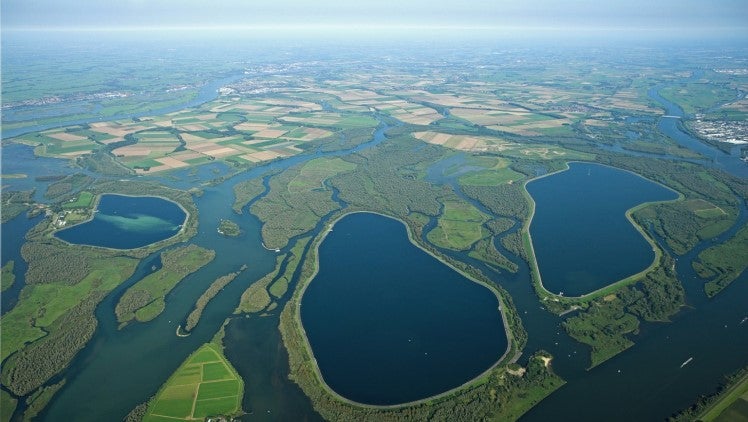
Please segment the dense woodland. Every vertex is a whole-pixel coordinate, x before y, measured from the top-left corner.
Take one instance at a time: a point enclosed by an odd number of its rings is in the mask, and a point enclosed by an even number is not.
[[[195,304],[193,309],[187,317],[184,329],[189,332],[197,325],[204,309],[213,297],[214,297],[226,286],[238,276],[241,272],[233,272],[216,279],[198,299]]]

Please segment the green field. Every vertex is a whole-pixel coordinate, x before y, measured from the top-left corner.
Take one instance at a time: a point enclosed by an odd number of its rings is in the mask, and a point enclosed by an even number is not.
[[[209,263],[215,256],[215,252],[193,245],[189,245],[165,252],[161,254],[162,268],[155,272],[148,275],[127,290],[120,299],[115,310],[119,323],[127,323],[134,319],[140,322],[145,322],[151,320],[160,314],[165,307],[165,297],[182,279]]]
[[[10,260],[2,268],[2,272],[0,276],[0,291],[4,291],[11,287],[14,283],[15,279],[14,271],[14,261]]]
[[[94,197],[92,193],[83,191],[79,194],[75,201],[71,202],[64,203],[62,206],[63,209],[69,209],[86,208],[90,207]]]
[[[670,86],[661,90],[660,93],[663,97],[681,106],[686,113],[692,115],[697,113],[701,113],[719,104],[727,102],[735,99],[737,95],[737,91],[723,85],[712,84],[708,83],[685,83],[683,84]]]
[[[222,353],[220,346],[212,343],[208,343],[202,346],[183,362],[181,366],[175,371],[161,388],[155,397],[148,405],[148,410],[142,421],[146,422],[153,421],[180,420],[185,421],[202,420],[210,416],[238,416],[241,412],[241,403],[244,392],[244,385],[242,380]]]
[[[17,400],[13,398],[10,394],[3,390],[0,390],[0,422],[6,422],[10,421],[10,419],[17,405]]]
[[[324,188],[323,182],[334,175],[355,169],[356,165],[343,160],[339,158],[318,158],[308,162],[301,168],[299,173],[288,185],[288,191],[292,193],[296,193],[313,190],[319,188]]]
[[[523,179],[524,175],[513,170],[510,168],[506,167],[501,169],[480,171],[460,177],[459,181],[461,185],[484,186],[496,186],[502,184],[514,182]]]
[[[481,239],[487,234],[483,229],[483,224],[489,219],[472,205],[466,202],[457,200],[444,201],[444,208],[442,213],[439,217],[437,226],[427,234],[428,240],[438,246],[455,250],[465,250],[469,248],[476,242]]]
[[[693,212],[700,217],[709,219],[713,218],[717,218],[725,215],[726,213],[719,207],[713,204],[708,201],[701,199],[695,199],[691,200],[684,201],[686,208]]]
[[[698,419],[701,421],[708,422],[714,421],[719,422],[744,422],[748,421],[748,374],[746,374],[723,393],[720,394],[720,398],[713,404],[704,410]]]
[[[84,279],[73,285],[58,283],[34,284],[25,286],[21,294],[22,300],[12,309],[5,314],[0,321],[2,328],[2,347],[1,360],[22,348],[27,344],[45,336],[45,332],[57,319],[83,301],[94,291],[109,291],[115,287],[134,271],[137,261],[129,258],[119,257],[92,260],[92,268]]]
[[[738,231],[735,236],[723,243],[712,247],[701,252],[693,263],[693,267],[702,278],[712,278],[705,286],[705,290],[708,296],[713,296],[717,294],[739,276],[744,271],[748,268],[748,225]]]

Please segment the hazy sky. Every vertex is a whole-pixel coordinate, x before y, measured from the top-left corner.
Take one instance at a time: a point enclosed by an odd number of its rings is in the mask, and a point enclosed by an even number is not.
[[[374,26],[539,27],[592,29],[609,27],[656,30],[691,29],[728,29],[748,33],[748,0],[449,0],[160,0],[1,0],[0,22],[4,29],[29,28],[194,27],[237,26],[344,26],[349,27]]]

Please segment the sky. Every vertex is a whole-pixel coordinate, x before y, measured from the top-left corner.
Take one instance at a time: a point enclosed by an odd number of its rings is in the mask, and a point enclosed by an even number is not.
[[[729,31],[748,34],[748,0],[440,0],[0,0],[0,23],[5,30],[20,29],[98,29],[169,28],[257,28],[278,27],[299,28],[332,27],[336,28],[441,27],[466,28],[507,28],[592,30],[610,28],[619,30],[674,31]]]

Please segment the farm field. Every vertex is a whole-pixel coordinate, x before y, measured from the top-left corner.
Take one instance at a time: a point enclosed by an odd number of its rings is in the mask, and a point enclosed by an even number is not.
[[[147,413],[143,419],[144,422],[181,421],[203,420],[210,416],[234,416],[240,413],[244,387],[243,382],[231,365],[223,355],[218,344],[208,343],[199,348],[178,368],[161,388],[154,399],[149,403]]]
[[[471,152],[492,152],[507,157],[545,160],[560,159],[579,160],[590,159],[593,155],[581,152],[573,151],[554,145],[530,144],[522,144],[498,138],[482,136],[454,135],[446,133],[429,131],[412,133],[414,137],[430,144],[441,145],[453,149]]]
[[[14,141],[34,146],[39,155],[71,159],[105,149],[124,165],[138,174],[151,174],[198,165],[218,160],[225,161],[240,167],[295,155],[303,151],[303,144],[327,138],[347,129],[374,128],[378,122],[370,116],[322,111],[318,104],[300,99],[271,98],[263,99],[245,99],[237,97],[223,97],[196,109],[188,109],[164,115],[135,119],[100,122],[51,130],[17,137]]]

